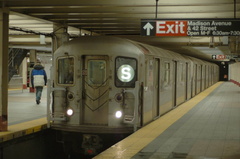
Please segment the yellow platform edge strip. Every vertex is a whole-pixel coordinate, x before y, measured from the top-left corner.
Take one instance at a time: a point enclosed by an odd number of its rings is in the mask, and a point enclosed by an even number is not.
[[[156,120],[140,129],[123,140],[117,143],[106,150],[95,157],[93,158],[96,159],[129,159],[139,152],[139,151],[145,147],[151,142],[158,136],[162,133],[170,126],[178,120],[195,106],[206,97],[213,91],[223,83],[224,82],[218,82],[197,95],[193,98],[186,102],[182,104],[165,115]]]
[[[26,135],[32,134],[33,133],[38,132],[44,129],[47,129],[47,120],[45,116],[44,118],[42,118],[30,121],[17,124],[9,126],[8,127],[8,131],[2,132],[0,132],[0,143],[14,139],[19,138],[17,137],[22,137]]]

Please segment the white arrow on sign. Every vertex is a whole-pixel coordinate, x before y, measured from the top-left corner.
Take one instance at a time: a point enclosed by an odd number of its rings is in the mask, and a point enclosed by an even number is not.
[[[150,35],[150,30],[152,30],[154,28],[149,22],[142,28],[147,31],[147,34],[145,35]]]

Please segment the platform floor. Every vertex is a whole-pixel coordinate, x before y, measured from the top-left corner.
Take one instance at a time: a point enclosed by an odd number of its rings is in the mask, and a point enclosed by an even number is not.
[[[36,103],[35,98],[35,93],[29,93],[29,89],[24,89],[22,93],[22,90],[9,90],[8,93],[8,124],[9,126],[12,125],[41,118],[46,117],[47,107],[46,109],[47,103],[47,89],[45,86],[42,93],[42,97],[41,102],[38,106]]]
[[[8,131],[6,131],[0,132],[0,143],[14,139],[43,130],[43,129],[47,129],[47,120],[46,118],[47,114],[46,115],[47,109],[47,89],[46,87],[43,89],[41,103],[37,106],[35,99],[35,93],[30,93],[28,89],[24,90],[14,89],[16,90],[9,90],[8,93]]]
[[[240,87],[230,82],[219,82],[212,86],[192,99],[185,103],[148,125],[111,147],[94,158],[95,159],[120,159],[118,158],[127,159],[129,158],[134,159],[240,159]]]

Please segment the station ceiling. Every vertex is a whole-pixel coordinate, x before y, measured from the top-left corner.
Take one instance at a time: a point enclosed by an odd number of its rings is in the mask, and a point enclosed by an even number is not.
[[[181,53],[197,57],[204,59],[211,60],[212,55],[225,54],[227,55],[233,53],[229,48],[228,37],[180,37],[151,37],[141,36],[141,19],[193,19],[204,18],[209,19],[234,18],[236,19],[240,17],[240,0],[201,0],[199,1],[191,0],[107,0],[24,0],[0,0],[0,7],[9,9],[10,13],[9,20],[9,41],[10,47],[18,47],[31,48],[43,51],[51,51],[51,38],[48,36],[53,33],[53,23],[62,24],[68,26],[68,32],[71,37],[98,35],[117,36],[126,38],[146,43]],[[209,43],[214,43],[214,46],[209,47]]]

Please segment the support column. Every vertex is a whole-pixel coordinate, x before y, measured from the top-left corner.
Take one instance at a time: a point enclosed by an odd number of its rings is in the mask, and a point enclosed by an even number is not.
[[[52,49],[53,53],[65,42],[69,41],[69,34],[67,33],[68,29],[67,31],[67,25],[60,24],[54,23],[53,28],[54,36],[52,38]]]
[[[30,67],[33,67],[35,64],[37,60],[37,57],[36,50],[30,50],[30,59],[29,57],[30,63]]]
[[[27,59],[26,56],[22,62],[22,66],[21,64],[22,67],[22,71],[23,83],[23,89],[27,89]]]
[[[30,61],[30,67],[28,68],[29,74],[29,83],[30,81],[29,86],[29,92],[34,93],[35,91],[36,90],[32,88],[31,77],[31,73],[33,69],[33,68],[37,61],[37,57],[36,50],[30,50],[30,59],[29,57]]]
[[[4,9],[0,9],[0,78],[1,76],[0,81],[0,131],[7,131],[8,121],[8,111],[7,113],[8,105],[8,45],[9,39],[8,41],[9,17],[9,13],[8,9],[2,8]]]
[[[236,54],[240,55],[240,36],[231,36],[233,37],[229,37],[229,47],[230,51],[232,54]]]
[[[69,26],[61,24],[55,23],[53,25],[53,34],[54,32],[52,39],[52,59],[54,59],[54,52],[64,43],[68,41],[69,41],[68,27]],[[52,71],[50,71],[50,78],[52,79],[54,76],[54,72]],[[54,60],[51,61],[54,62]]]

